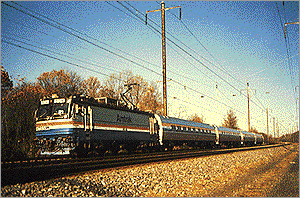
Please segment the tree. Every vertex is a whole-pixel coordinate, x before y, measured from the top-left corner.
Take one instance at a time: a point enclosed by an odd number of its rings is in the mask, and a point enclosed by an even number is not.
[[[33,83],[28,83],[21,79],[17,85],[17,86],[12,88],[10,92],[6,96],[1,98],[1,156],[2,160],[9,159],[17,159],[27,157],[33,157],[35,153],[34,149],[35,149],[34,139],[35,137],[35,126],[34,113],[38,106],[39,102],[39,98],[41,97],[40,92],[39,86]]]
[[[227,112],[227,116],[228,117],[224,118],[224,123],[222,123],[222,126],[225,127],[234,129],[238,129],[237,120],[237,118],[232,110],[230,110]]]
[[[101,84],[97,77],[89,77],[89,78],[83,81],[82,86],[83,92],[84,94],[94,98],[99,97],[100,97],[100,92]]]
[[[43,96],[51,96],[52,94],[56,94],[61,97],[69,97],[70,95],[81,94],[83,91],[81,85],[82,87],[82,80],[80,76],[73,72],[64,70],[60,70],[58,71],[54,70],[50,72],[46,72],[42,74],[37,78],[38,82],[38,84],[41,88]]]
[[[153,113],[161,113],[163,109],[163,105],[161,101],[162,101],[161,94],[159,93],[157,84],[153,82],[151,82],[150,85],[147,86],[146,91],[141,97],[141,100],[138,106],[138,108],[145,111],[149,111]]]
[[[202,117],[199,117],[196,113],[194,114],[188,118],[188,120],[196,122],[203,123],[204,121],[203,115]]]
[[[132,72],[128,71],[124,72],[119,72],[118,74],[116,73],[111,74],[104,82],[102,89],[101,88],[100,92],[103,97],[108,97],[116,99],[120,99],[120,93],[124,92],[124,85],[128,80],[128,78],[133,77]]]
[[[1,97],[5,97],[6,94],[12,89],[13,85],[13,83],[9,76],[7,71],[5,70],[3,66],[1,66]]]
[[[117,74],[115,73],[110,76],[104,83],[99,93],[103,96],[109,97],[117,99],[121,99],[120,96],[121,93],[125,93],[128,89],[128,91],[125,95],[130,101],[132,103],[136,106],[141,110],[154,112],[156,113],[161,111],[162,107],[161,100],[161,96],[158,90],[157,85],[153,82],[149,83],[144,80],[141,76],[137,75],[133,75],[132,71],[122,71]]]
[[[258,130],[254,127],[251,126],[250,128],[250,132],[257,133],[258,133]]]

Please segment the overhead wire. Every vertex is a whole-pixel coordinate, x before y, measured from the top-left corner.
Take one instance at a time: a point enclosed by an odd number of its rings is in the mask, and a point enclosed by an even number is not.
[[[221,66],[215,59],[214,57],[207,49],[197,38],[189,29],[184,23],[181,19],[180,21],[183,25],[190,33],[198,42],[213,58],[217,63]],[[224,69],[223,71],[229,75],[231,77],[241,83],[243,83],[228,73],[225,69],[226,68],[222,68]],[[261,101],[257,98],[256,98],[259,103],[262,105],[263,108],[264,106]],[[174,17],[178,19],[178,17],[171,12],[171,13]],[[291,57],[288,57],[288,61],[290,58]],[[158,3],[160,4],[159,1]],[[290,66],[290,61],[289,64]],[[290,67],[289,68],[291,71]],[[224,95],[222,92],[221,93]],[[231,99],[230,101],[232,102]],[[256,97],[256,94],[255,96]]]
[[[62,42],[67,43],[80,48],[83,49],[84,49],[97,53],[95,52],[99,52],[93,49],[89,48],[89,49],[81,45],[76,44],[78,43],[68,41],[66,40],[62,40],[60,37],[49,34],[42,31],[39,31],[35,28],[28,26],[25,25],[9,19],[4,19],[6,20],[24,27],[38,32],[57,39],[60,39]],[[101,66],[103,67],[101,68],[107,68],[109,70],[111,70],[117,72],[119,71],[112,69],[112,68],[111,64],[108,68],[106,67]],[[111,58],[110,56],[104,55],[105,56],[109,58]],[[103,65],[107,65],[102,62],[101,64]],[[30,41],[28,39],[22,38],[23,39]],[[76,54],[76,56],[81,56],[77,54]],[[121,63],[121,61],[117,59],[116,61],[120,61]],[[65,52],[69,54],[71,53],[67,52]],[[59,50],[61,51],[61,49],[56,49]],[[71,54],[74,55],[75,57],[75,54]],[[87,58],[83,58],[86,59],[87,61]]]
[[[90,42],[90,44],[91,44],[91,43]]]
[[[197,62],[199,63],[207,69],[212,73],[222,80],[227,84],[234,89],[239,92],[239,89],[238,89],[232,85],[226,80],[218,74],[211,69],[206,65],[200,61],[188,52],[173,41],[167,37],[166,38],[166,39],[177,47],[188,55]],[[196,70],[201,71],[199,68],[194,65],[192,65]],[[257,104],[253,101],[252,101],[255,105],[260,106]],[[248,96],[244,95],[242,96],[246,97]],[[181,40],[180,42],[182,43]],[[185,43],[184,45],[186,46]]]
[[[227,81],[223,78],[208,67],[200,61],[197,59],[192,55],[185,50],[173,41],[168,38],[165,38],[172,43],[177,47],[183,51],[199,63],[201,64],[210,71],[221,79],[228,84],[233,88],[238,91],[240,90],[237,89],[233,86]],[[193,65],[192,66],[199,71],[201,71],[201,70]],[[124,8],[125,6],[128,11],[129,9],[127,7],[120,3],[118,4],[121,4]],[[135,14],[131,11],[130,11],[133,15],[137,15]],[[252,102],[258,106],[253,100]],[[138,11],[137,9],[134,10]],[[150,27],[154,28],[153,26]],[[248,96],[243,95],[246,97]],[[142,20],[141,17],[140,19]],[[131,7],[133,7],[132,5]],[[141,13],[140,11],[139,13]]]
[[[172,81],[189,89],[207,97],[224,105],[225,106],[229,107],[233,109],[235,109],[226,104],[217,100],[212,97],[195,90],[194,89],[187,86],[173,79],[172,80]],[[182,50],[184,51],[191,56],[193,55],[190,54],[182,48],[177,44],[171,40],[167,38],[170,41]],[[117,2],[120,4],[128,10],[130,10],[127,7],[122,4],[123,3]],[[155,30],[161,34],[157,29],[150,25],[150,27],[155,29]],[[202,71],[198,69],[198,68],[193,65],[195,68],[201,72],[202,72]],[[131,11],[130,11],[133,15],[137,15]],[[142,20],[143,20],[140,16],[139,18]],[[199,60],[195,59],[195,60],[199,62]],[[204,64],[200,62],[202,64],[205,66]],[[137,9],[134,10],[138,11]],[[208,67],[207,68],[210,70]],[[222,79],[221,76],[220,78]],[[217,73],[216,75],[218,75]]]
[[[187,30],[196,40],[205,50],[213,59],[219,66],[223,68],[223,69],[217,67],[215,67],[219,69],[228,75],[233,79],[240,83],[241,84],[245,84],[230,74],[216,59],[213,55],[200,41],[195,35],[188,27],[183,21],[184,20],[179,20],[182,24]],[[179,19],[178,17],[171,12],[170,12],[175,18]],[[210,62],[213,66],[215,64],[213,64]],[[196,53],[195,50],[194,52]]]
[[[287,37],[284,37],[286,49],[287,50],[288,62],[288,66],[290,74],[291,79],[291,83],[292,89],[293,91],[293,78],[291,68],[290,60],[289,56],[290,56],[288,44],[287,39]],[[284,35],[284,27],[280,13],[279,8],[277,4],[277,2],[275,2],[278,13],[279,18],[283,33]],[[295,99],[296,99],[295,96],[296,95],[293,95]]]
[[[77,58],[76,58],[66,55],[59,53],[56,51],[51,50],[37,46],[36,46],[32,44],[21,41],[10,37],[5,36],[1,36],[4,38],[8,38],[12,40],[16,41],[20,43],[34,47],[48,52],[62,56],[84,63],[95,66],[99,68],[110,70],[116,72],[117,72],[116,70],[109,68],[105,67],[92,63],[91,63],[88,61],[83,61]],[[64,52],[62,53],[67,53],[71,55],[75,55],[68,52]],[[56,49],[56,50],[61,51],[60,49]],[[40,44],[39,42],[39,44],[43,46],[43,44]],[[45,45],[44,47],[46,47]]]
[[[27,50],[40,55],[57,60],[74,66],[87,70],[103,75],[109,77],[111,77],[117,80],[123,81],[124,80],[109,75],[92,69],[85,67],[84,66],[73,63],[70,62],[53,56],[51,56],[47,54],[30,49],[17,44],[15,44],[11,42],[3,40],[0,40],[3,42],[19,48]]]
[[[289,46],[290,46],[288,35],[286,36],[284,36],[285,45],[287,52],[288,62],[288,66],[289,72],[291,79],[291,90],[294,90],[294,83],[295,83],[293,78],[291,62],[290,60],[291,58],[290,54],[290,50]],[[275,2],[276,7],[280,22],[283,34],[285,34],[284,26],[282,20],[279,9],[277,2]],[[284,6],[284,1],[283,3],[283,7],[285,18],[285,23],[287,22],[286,19],[285,9]],[[297,94],[293,92],[293,94],[292,94],[295,100],[297,100],[295,94]]]
[[[136,65],[154,73],[158,74],[159,75],[163,75],[159,73],[140,64],[127,58],[116,53],[99,45],[92,42],[82,37],[75,34],[60,27],[47,21],[29,13],[19,9],[6,3],[2,2],[3,4],[13,8],[27,15],[32,17],[49,25],[58,29],[79,39],[97,47],[103,50],[121,58]]]

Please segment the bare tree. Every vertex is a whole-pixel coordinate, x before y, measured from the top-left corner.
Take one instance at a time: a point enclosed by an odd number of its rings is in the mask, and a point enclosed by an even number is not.
[[[73,72],[72,71],[60,70],[58,71],[54,70],[50,72],[46,72],[42,74],[37,78],[39,86],[40,86],[42,91],[43,95],[47,96],[51,96],[52,94],[56,94],[60,96],[61,97],[68,97],[68,96],[82,93],[82,87],[81,89],[82,81],[82,80],[80,76]]]
[[[89,78],[83,81],[82,84],[82,89],[84,94],[94,98],[99,97],[100,95],[101,84],[97,77],[89,77]]]
[[[116,99],[120,99],[120,94],[127,91],[126,96],[131,102],[141,110],[155,112],[160,112],[162,107],[161,100],[161,96],[158,90],[157,85],[153,82],[149,83],[144,80],[141,76],[137,75],[133,75],[132,71],[123,71],[117,74],[112,74],[104,83],[100,91],[100,95],[111,97]],[[127,89],[131,86],[130,90]]]
[[[238,129],[237,120],[237,118],[232,110],[230,110],[227,112],[227,116],[228,117],[224,118],[224,123],[221,125],[224,127],[226,127],[234,129]]]
[[[147,85],[146,89],[141,98],[141,100],[138,106],[141,110],[148,111],[155,113],[161,113],[163,109],[163,105],[161,101],[162,101],[161,94],[159,93],[157,84],[153,82],[151,82],[150,85]]]
[[[196,113],[194,114],[188,118],[188,120],[196,122],[203,123],[204,121],[203,115],[202,117],[199,117]]]
[[[251,126],[250,131],[251,132],[255,133],[259,133],[257,129],[256,128]]]

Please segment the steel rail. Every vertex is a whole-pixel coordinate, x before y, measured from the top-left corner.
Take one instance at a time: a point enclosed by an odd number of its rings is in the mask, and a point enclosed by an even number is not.
[[[71,158],[43,161],[39,161],[32,163],[6,163],[1,165],[1,186],[45,180],[86,171],[93,170],[116,167],[139,164],[149,163],[163,161],[206,156],[210,155],[214,155],[245,151],[259,149],[263,149],[282,146],[287,144],[278,144],[274,145],[269,145],[249,147],[245,147],[226,149],[210,150],[174,151],[154,153],[148,153],[114,156],[82,158]]]

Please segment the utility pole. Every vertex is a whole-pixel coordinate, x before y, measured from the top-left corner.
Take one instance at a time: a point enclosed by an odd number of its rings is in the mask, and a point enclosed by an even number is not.
[[[248,132],[250,132],[250,103],[249,88],[249,82],[247,82],[247,94],[248,108]]]
[[[268,119],[268,108],[266,108],[267,122],[267,136],[268,140],[267,140],[269,144],[269,132]]]
[[[248,106],[247,104],[248,114],[248,130],[250,133],[250,127],[251,129],[250,124],[250,95],[249,91],[250,89],[248,79],[247,82],[247,90],[246,88],[247,92],[247,98]],[[241,95],[243,90],[244,92],[245,89],[242,89],[242,90],[240,90]],[[256,90],[255,89],[251,89],[251,90],[255,90],[255,94],[256,92]]]
[[[299,24],[299,22],[292,22],[288,23],[285,23],[284,37],[286,38],[286,29],[288,28],[286,28],[288,24]]]
[[[167,93],[166,76],[166,53],[165,36],[165,11],[170,9],[179,8],[180,8],[180,20],[181,18],[181,6],[178,6],[169,8],[165,8],[165,4],[162,0],[161,5],[161,9],[149,11],[146,11],[146,25],[147,23],[147,13],[151,12],[155,12],[160,11],[162,12],[161,17],[162,15],[162,51],[163,69],[163,100],[164,112],[164,116],[167,116]]]
[[[275,139],[275,117],[273,117],[273,127],[274,137],[274,141]]]
[[[277,120],[276,126],[277,128],[277,137],[279,141],[279,131],[278,118]]]

